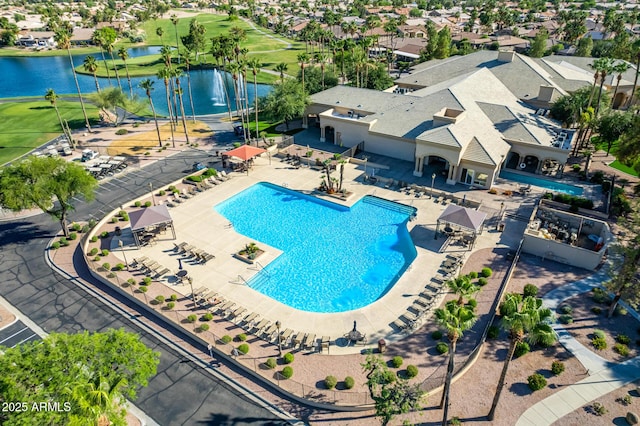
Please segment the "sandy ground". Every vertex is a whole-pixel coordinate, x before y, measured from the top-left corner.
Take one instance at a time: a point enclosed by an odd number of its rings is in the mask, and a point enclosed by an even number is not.
[[[9,325],[15,321],[16,317],[11,313],[1,304],[0,305],[0,329],[2,329]]]

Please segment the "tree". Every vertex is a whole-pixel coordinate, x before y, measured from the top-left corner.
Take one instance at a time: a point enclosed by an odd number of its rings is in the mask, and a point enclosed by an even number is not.
[[[546,50],[548,38],[549,34],[545,27],[541,27],[531,44],[529,52],[529,56],[536,58],[540,58],[544,56]]]
[[[90,98],[95,105],[102,110],[104,119],[113,122],[114,126],[120,125],[126,116],[127,111],[136,111],[142,108],[136,98],[128,99],[121,89],[116,87],[109,87],[100,92],[89,95]],[[124,111],[121,117],[119,113],[119,110]]]
[[[84,102],[78,81],[73,60],[70,49],[70,34],[64,29],[60,29],[55,32],[54,38],[59,48],[67,50],[69,60],[77,91],[79,99],[85,120],[85,124],[88,131],[91,132],[90,123],[86,111],[85,107]]]
[[[500,307],[500,312],[502,316],[501,327],[509,332],[510,343],[508,351],[488,417],[489,421],[493,421],[495,413],[505,382],[508,369],[518,343],[526,340],[531,344],[539,343],[547,346],[552,344],[556,341],[557,337],[553,329],[548,323],[552,317],[552,313],[549,309],[542,306],[542,300],[531,296],[523,298],[521,294],[512,293],[506,295]]]
[[[311,102],[309,96],[303,91],[300,83],[292,79],[289,79],[275,84],[273,89],[265,99],[264,108],[265,113],[275,121],[284,121],[287,131],[289,121],[304,114],[305,109]]]
[[[118,85],[122,90],[122,88],[117,67],[116,68],[113,52],[114,45],[117,39],[117,35],[114,29],[110,27],[105,27],[99,30],[95,30],[98,34],[97,39],[98,39],[101,47],[108,52],[111,58],[112,64]],[[106,67],[106,60],[105,65]],[[95,38],[95,32],[94,35]]]
[[[190,22],[189,29],[189,33],[181,38],[181,40],[185,48],[190,51],[195,52],[195,58],[198,62],[200,52],[204,50],[206,42],[205,33],[206,35],[206,28],[194,18]],[[180,55],[179,51],[177,55]]]
[[[634,164],[634,168],[638,171],[640,171],[640,152],[640,144],[638,144],[638,140],[640,140],[640,115],[634,115],[632,124],[621,136],[619,140],[617,155],[619,160],[627,164]]]
[[[462,337],[464,332],[470,329],[475,323],[477,318],[472,309],[471,309],[453,300],[446,303],[444,308],[439,308],[435,310],[435,316],[438,326],[446,332],[449,343],[449,356],[447,372],[443,394],[440,404],[440,408],[444,408],[442,426],[447,426],[450,391],[455,364],[455,356],[457,341]]]
[[[137,334],[112,329],[103,333],[90,333],[86,331],[76,334],[53,333],[41,341],[24,343],[12,348],[5,348],[0,360],[0,399],[4,401],[28,401],[29,410],[0,413],[0,424],[115,424],[126,424],[126,398],[135,399],[140,388],[147,386],[149,378],[156,374],[160,355],[145,346]],[[33,410],[30,405],[37,401],[61,402],[60,410]]]
[[[636,73],[635,71],[634,81],[631,94],[628,102],[626,106],[630,106],[633,104],[635,96],[638,83],[638,78],[640,74],[640,38],[632,44],[632,48],[634,52],[634,56],[636,61],[635,65]]]
[[[228,70],[232,77],[233,81],[233,87],[236,106],[236,112],[240,117],[246,144],[246,132],[244,131],[246,128],[244,121],[244,117],[243,110],[241,106],[241,100],[242,94],[240,90],[239,81],[239,75],[241,66],[237,62],[233,62],[228,65]]]
[[[309,55],[305,53],[301,53],[297,55],[297,59],[300,65],[300,67],[302,75],[301,84],[302,82],[302,90],[304,93],[305,89],[305,66],[309,61]]]
[[[185,116],[182,96],[183,92],[180,83],[180,76],[179,72],[174,74],[176,87],[175,90],[176,94],[180,108],[181,115],[181,119],[185,136],[186,142],[188,144],[190,143],[187,125]]]
[[[91,55],[87,55],[89,56],[86,56],[83,62],[83,67],[85,71],[89,72],[93,75],[96,87],[97,92],[100,92],[100,88],[97,76],[98,65],[96,59]]]
[[[288,65],[285,63],[278,63],[274,68],[274,70],[280,74],[280,80],[283,81],[284,79],[284,74],[288,69]]]
[[[365,363],[362,364],[363,370],[367,372],[367,385],[371,397],[375,403],[376,416],[380,418],[383,425],[387,425],[397,414],[402,414],[420,409],[420,404],[425,392],[420,389],[419,384],[410,385],[407,380],[399,378],[391,371],[390,372],[381,356],[368,353],[366,359]]]
[[[5,167],[0,175],[0,205],[12,211],[19,211],[37,207],[59,221],[64,235],[68,237],[67,215],[73,208],[73,198],[80,195],[89,200],[93,199],[97,181],[78,164],[73,162],[68,162],[58,157],[31,157]]]
[[[162,27],[157,27],[156,30],[156,35],[160,37],[161,43],[159,44],[164,45],[163,38],[164,31]]]
[[[338,78],[332,71],[324,71],[324,88],[322,84],[323,80],[322,70],[318,67],[310,67],[305,70],[305,92],[311,95],[335,86],[338,84]],[[298,71],[297,81],[301,82],[301,71]]]
[[[173,125],[172,108],[170,98],[169,82],[170,82],[172,76],[171,69],[167,67],[160,69],[157,73],[157,78],[164,80],[167,106],[168,110],[169,118],[171,125],[170,124],[171,133],[172,145],[175,149],[175,141],[173,129]]]
[[[451,291],[459,297],[456,303],[459,305],[464,305],[464,298],[469,298],[475,294],[480,290],[480,287],[474,284],[473,283],[468,275],[464,275],[456,278],[447,282],[447,285]]]
[[[57,105],[57,100],[59,97],[53,89],[48,89],[44,97],[48,101],[49,101],[54,108],[62,130],[62,132],[69,140],[71,143],[71,135],[67,134],[66,128],[59,112]]]
[[[438,39],[436,48],[433,56],[437,59],[442,59],[450,57],[451,38],[451,34],[449,28],[445,26],[445,27],[441,29],[438,33]]]
[[[551,116],[555,119],[560,121],[569,127],[570,127],[579,121],[581,112],[585,111],[589,106],[589,93],[592,89],[588,87],[584,87],[577,90],[574,93],[560,97],[551,107]]]
[[[126,61],[129,57],[127,49],[125,47],[121,47],[118,51],[118,55],[123,62],[125,66],[126,74],[128,82],[129,87],[130,97],[133,97],[133,92],[130,74],[128,68],[127,62]]]
[[[105,47],[107,43],[106,34],[102,31],[105,29],[99,29],[95,30],[92,36],[92,43],[99,47],[100,47],[100,51],[107,75],[109,85],[111,85],[111,81],[109,67],[106,61],[104,53]]]
[[[598,72],[599,72],[600,78],[600,83],[598,96],[595,111],[595,115],[597,119],[599,111],[603,89],[604,82],[607,75],[613,71],[614,64],[614,60],[611,58],[604,57],[606,58],[598,58],[589,66]]]
[[[259,135],[259,123],[258,92],[257,75],[260,71],[261,63],[258,58],[254,58],[248,61],[248,66],[252,69],[254,88],[254,103],[255,125],[255,136],[257,142]]]
[[[615,64],[612,68],[612,72],[617,73],[617,80],[614,92],[611,99],[611,106],[614,107],[613,102],[614,104],[619,87],[620,82],[622,78],[622,74],[626,72],[630,67],[628,63],[624,61],[620,61]]]
[[[184,52],[181,55],[181,57],[185,67],[185,73],[187,77],[188,91],[189,98],[192,115],[192,120],[195,124],[196,120],[195,115],[195,111],[192,94],[191,82],[190,75],[191,53],[190,49],[185,48]]]
[[[179,20],[175,14],[172,14],[170,17],[171,23],[173,24],[175,32],[176,45],[178,56],[179,58],[180,53],[179,44],[179,40],[177,28],[177,23],[178,25]]]
[[[593,40],[589,36],[583,37],[579,39],[576,50],[575,56],[584,57],[591,57],[591,53],[593,48]]]
[[[638,283],[636,276],[639,268],[640,256],[640,238],[636,233],[630,240],[618,242],[610,247],[612,263],[609,270],[610,280],[604,284],[606,289],[614,293],[614,297],[609,307],[607,317],[611,318],[619,302],[622,298],[633,307],[637,307],[640,299],[640,293]],[[631,225],[631,229],[637,230],[638,226],[638,214],[636,210],[632,220],[627,220],[625,225]]]
[[[633,122],[633,118],[634,114],[630,112],[622,112],[610,111],[610,112],[602,116],[597,120],[596,129],[598,132],[601,140],[607,144],[607,156],[609,154],[613,144],[615,142],[629,129]]]
[[[159,144],[159,147],[162,147],[162,140],[156,113],[151,94],[153,90],[153,86],[154,82],[148,78],[140,82],[139,87],[144,89],[149,101],[152,112],[157,133],[158,140]]]

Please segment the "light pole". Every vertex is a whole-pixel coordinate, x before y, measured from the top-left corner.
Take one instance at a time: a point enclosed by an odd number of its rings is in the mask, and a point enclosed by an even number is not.
[[[149,184],[152,200],[153,206],[156,206],[155,195],[154,197],[153,188],[152,182],[149,182]]]
[[[364,169],[365,179],[367,176],[367,165],[368,157],[366,156],[363,157],[364,161]]]
[[[126,270],[128,271],[128,263],[126,257],[126,255],[123,248],[123,244],[122,240],[118,240],[118,245],[120,249],[124,259],[125,265]]]
[[[436,175],[435,171],[431,176],[432,177],[431,190],[430,195],[430,199],[433,198],[433,192],[434,184],[436,176]]]
[[[195,305],[195,296],[193,290],[193,280],[191,276],[188,276],[187,279],[188,283],[189,282],[192,298],[192,299]]]
[[[277,329],[277,336],[278,346],[279,356],[282,356],[282,351],[281,340],[280,331],[281,323],[278,319],[275,324]]]

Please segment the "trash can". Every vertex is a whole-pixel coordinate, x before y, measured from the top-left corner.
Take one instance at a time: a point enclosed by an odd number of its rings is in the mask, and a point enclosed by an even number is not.
[[[379,353],[384,353],[386,349],[386,342],[384,339],[380,339],[378,342],[378,349]]]
[[[503,232],[505,227],[505,223],[506,222],[503,221],[499,222],[498,227],[498,231]]]

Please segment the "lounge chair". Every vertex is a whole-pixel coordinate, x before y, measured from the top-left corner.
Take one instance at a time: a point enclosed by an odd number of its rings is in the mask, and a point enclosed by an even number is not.
[[[295,334],[292,339],[292,345],[291,343],[292,348],[294,348],[302,345],[302,342],[305,336],[303,333],[299,332]]]
[[[293,332],[291,329],[287,328],[282,332],[281,333],[279,337],[281,343],[285,344],[285,346],[287,346]]]
[[[224,171],[221,171],[220,173],[224,179],[231,179],[232,177],[232,176],[227,174],[226,171],[222,170]]]
[[[314,334],[306,334],[305,336],[302,344],[305,349],[314,349],[316,342],[316,335]]]
[[[142,256],[144,257],[134,258],[134,260],[133,258],[135,267],[139,267],[139,266],[143,265],[144,262],[149,260],[147,256]]]
[[[253,312],[243,318],[242,321],[243,322],[247,325],[251,327],[255,324],[255,321],[259,318],[259,314]]]
[[[271,323],[270,321],[266,319],[262,319],[259,323],[253,326],[250,330],[250,332],[253,332],[258,336],[262,335],[262,332],[265,328],[270,327]]]
[[[232,320],[241,318],[241,316],[247,312],[247,309],[243,307],[240,307],[229,313],[231,314],[229,314],[227,317],[227,318]]]
[[[329,350],[330,344],[330,337],[326,336],[323,336],[321,341],[320,348],[321,352],[326,348],[328,352],[330,352],[330,348]]]
[[[273,341],[273,334],[277,331],[278,327],[276,324],[271,324],[262,331],[261,336],[265,336],[267,340],[271,341],[272,339]]]
[[[406,331],[409,328],[407,324],[399,318],[392,323],[391,324],[397,331],[402,332]]]
[[[155,278],[159,278],[171,271],[168,268],[164,267],[161,269],[156,271],[155,276]]]
[[[215,256],[211,254],[205,252],[201,255],[200,259],[201,258],[202,263],[205,263],[215,258]]]

